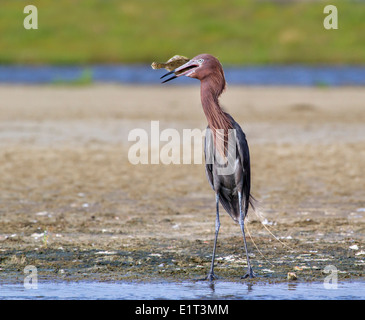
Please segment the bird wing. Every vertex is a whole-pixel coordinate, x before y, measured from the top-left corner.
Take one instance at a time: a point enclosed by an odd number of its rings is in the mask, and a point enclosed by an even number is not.
[[[243,199],[247,201],[249,201],[250,193],[251,179],[250,164],[250,158],[249,149],[245,134],[238,123],[234,121],[233,122],[233,126],[236,131],[236,144],[243,172]]]
[[[240,164],[237,170],[241,170],[243,182],[242,187],[242,194],[244,203],[249,203],[250,191],[250,168],[249,149],[245,135],[238,123],[234,121],[232,117],[230,117],[234,128],[236,132],[236,157],[240,159]],[[228,187],[222,187],[219,192],[219,200],[223,207],[232,218],[234,221],[238,222],[239,214],[239,206],[237,193],[233,193]],[[214,185],[214,174],[213,170],[214,160],[214,152],[209,152],[214,149],[214,147],[213,135],[208,125],[205,138],[205,169],[207,178],[213,190],[215,190]],[[216,183],[220,181],[225,185],[224,180],[229,181],[231,179],[235,179],[231,176],[219,176],[218,181],[216,177]],[[243,206],[243,210],[246,211],[245,206]]]
[[[226,183],[231,184],[230,179],[235,179],[231,175],[227,176],[223,175],[215,176],[217,172],[214,170],[215,160],[214,156],[215,150],[213,137],[214,136],[208,125],[205,137],[205,169],[207,178],[213,190],[216,191],[214,184],[217,183],[219,184],[219,200],[226,212],[231,216],[234,221],[238,222],[239,212],[238,200],[238,196],[233,194],[230,188],[225,187]],[[240,156],[237,153],[236,156]]]
[[[213,177],[213,159],[209,158],[213,155],[212,154],[209,150],[214,150],[213,147],[213,139],[212,132],[209,127],[206,128],[205,143],[204,147],[205,161],[205,169],[207,178],[213,190],[214,190]]]

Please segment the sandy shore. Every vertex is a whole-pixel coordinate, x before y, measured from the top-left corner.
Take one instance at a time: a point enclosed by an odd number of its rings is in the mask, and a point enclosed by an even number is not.
[[[199,87],[94,85],[85,87],[31,86],[0,86],[0,218],[0,280],[10,281],[24,276],[23,270],[26,265],[36,265],[40,279],[139,279],[154,278],[191,279],[204,276],[208,272],[214,235],[214,195],[205,177],[204,166],[200,164],[168,165],[159,164],[133,165],[128,160],[128,134],[132,129],[141,128],[150,131],[151,121],[159,121],[160,129],[175,128],[181,135],[184,129],[205,129],[206,121],[200,105]],[[250,210],[248,230],[252,237],[248,242],[253,267],[260,280],[285,281],[287,272],[295,272],[300,280],[323,280],[325,266],[332,265],[337,267],[339,279],[356,279],[364,277],[365,236],[365,90],[361,88],[315,88],[241,87],[229,86],[222,98],[222,105],[241,125],[247,136],[251,153],[253,194],[260,200],[261,219]],[[239,228],[222,209],[216,273],[220,278],[236,280],[246,272],[242,240]],[[285,246],[268,233],[260,220],[283,242]]]

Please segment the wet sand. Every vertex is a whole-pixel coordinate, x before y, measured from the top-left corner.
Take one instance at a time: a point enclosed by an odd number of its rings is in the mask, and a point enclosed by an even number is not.
[[[206,121],[200,105],[199,87],[94,85],[85,87],[39,86],[0,86],[0,218],[0,281],[15,282],[24,279],[24,268],[28,265],[37,266],[39,280],[144,280],[155,279],[178,280],[201,278],[209,271],[214,235],[215,209],[214,193],[207,182],[203,164],[166,165],[160,164],[132,165],[128,159],[128,151],[133,142],[128,142],[128,133],[135,128],[150,130],[151,120],[160,120],[160,129],[175,128],[182,135],[183,129],[205,129]],[[331,265],[337,269],[339,279],[364,280],[365,252],[365,125],[365,90],[361,88],[317,88],[241,87],[229,86],[222,98],[222,105],[241,124],[250,145],[252,172],[252,193],[260,202],[261,218],[250,209],[246,226],[251,263],[258,277],[252,281],[287,282],[287,272],[295,272],[299,281],[322,281],[326,276],[325,267]],[[218,242],[215,272],[219,278],[228,281],[249,281],[239,279],[247,271],[240,229],[221,208],[221,227]],[[272,236],[264,226],[278,238]]]

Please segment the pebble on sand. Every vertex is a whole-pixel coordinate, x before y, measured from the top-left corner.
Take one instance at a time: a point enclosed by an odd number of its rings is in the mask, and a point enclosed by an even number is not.
[[[288,272],[287,277],[288,280],[297,280],[297,275],[293,272]]]

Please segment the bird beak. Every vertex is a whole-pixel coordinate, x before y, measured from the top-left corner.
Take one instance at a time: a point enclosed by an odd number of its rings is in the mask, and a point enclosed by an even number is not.
[[[161,77],[159,78],[161,79],[165,77],[174,73],[175,73],[176,68],[175,70],[169,72],[165,74]],[[162,83],[165,83],[178,77],[175,75],[174,76],[170,78],[163,81]]]
[[[193,72],[192,69],[194,69],[199,66],[194,60],[191,60],[179,67],[174,70],[167,73],[160,78],[161,79],[169,75],[174,74],[174,76],[170,78],[163,81],[162,83],[166,83],[167,82],[183,75],[188,76]]]

